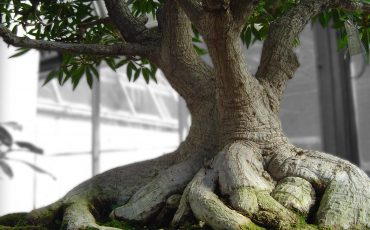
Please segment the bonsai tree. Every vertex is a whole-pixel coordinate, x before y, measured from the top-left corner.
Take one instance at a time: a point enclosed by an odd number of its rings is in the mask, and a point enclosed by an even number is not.
[[[97,176],[79,185],[54,204],[33,211],[25,215],[26,223],[55,229],[57,220],[61,220],[64,229],[118,229],[98,224],[109,219],[147,223],[171,224],[180,226],[192,216],[215,229],[258,229],[263,227],[277,229],[316,228],[305,223],[314,223],[321,228],[344,229],[370,229],[370,180],[364,172],[349,162],[321,152],[302,149],[291,144],[283,133],[279,116],[281,99],[288,81],[292,78],[299,65],[294,49],[298,35],[311,20],[315,18],[342,31],[347,21],[357,26],[359,38],[367,51],[369,50],[369,2],[357,0],[288,0],[284,1],[264,0],[104,0],[109,17],[96,16],[91,1],[38,1],[2,0],[0,6],[2,15],[0,27],[0,36],[9,44],[21,48],[17,56],[31,49],[60,51],[64,56],[59,70],[52,72],[46,81],[57,78],[62,85],[69,81],[76,87],[84,75],[91,86],[97,75],[96,66],[105,61],[113,70],[127,63],[128,78],[135,80],[142,74],[146,81],[154,80],[156,68],[160,68],[171,85],[185,100],[192,117],[192,122],[189,134],[175,151],[158,158],[113,169]],[[255,76],[248,70],[242,48],[242,41],[248,46],[256,40],[264,40],[259,68]],[[200,41],[205,43],[212,62],[212,66],[205,63],[200,56],[205,51],[196,45]],[[146,26],[148,15],[156,19],[159,25],[151,28]],[[24,36],[18,36],[16,30],[23,26]],[[343,42],[347,41],[349,37],[343,34]]]

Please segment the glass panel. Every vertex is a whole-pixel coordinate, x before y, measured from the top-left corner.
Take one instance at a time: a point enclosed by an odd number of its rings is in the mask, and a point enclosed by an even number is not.
[[[44,82],[44,79],[40,79],[38,83],[38,100],[43,101],[49,102],[58,103],[57,96],[56,98],[56,93],[53,87],[52,82],[48,82],[50,83],[43,86]]]
[[[146,88],[141,89],[137,88],[127,88],[127,91],[132,101],[136,111],[140,114],[140,113],[159,116],[159,113],[151,96],[149,92]],[[131,83],[133,84],[137,83],[135,82],[136,83]]]
[[[123,91],[122,87],[119,81],[117,74],[115,73],[111,70],[107,68],[102,68],[101,71],[101,78],[100,76],[101,82],[101,106],[104,108],[114,111],[121,111],[130,112],[128,102],[126,96]]]
[[[173,119],[177,119],[178,117],[178,101],[171,95],[158,95],[158,98],[159,100],[167,110],[169,114],[169,116]]]
[[[76,89],[74,91],[70,81],[68,81],[62,86],[58,85],[58,87],[60,91],[61,96],[64,102],[67,102],[79,104],[91,107],[92,96],[91,92],[92,92],[87,83],[85,79],[85,77],[83,77],[80,81]]]

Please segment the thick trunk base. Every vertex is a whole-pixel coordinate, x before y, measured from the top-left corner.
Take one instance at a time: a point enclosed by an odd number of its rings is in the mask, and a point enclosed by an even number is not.
[[[144,224],[172,227],[179,229],[202,228],[189,224],[189,220],[197,219],[213,229],[310,229],[324,228],[339,229],[370,229],[370,180],[361,170],[348,162],[323,153],[302,150],[288,144],[269,150],[267,155],[258,145],[247,142],[235,142],[226,146],[213,158],[205,163],[198,157],[191,157],[179,163],[173,164],[168,156],[159,159],[111,170],[77,187],[60,200],[52,205],[17,216],[7,216],[0,218],[0,225],[17,226],[23,225],[42,226],[38,229],[92,229],[111,230],[124,228],[128,222],[138,226],[137,229],[142,229]],[[136,170],[145,165],[149,167],[140,175],[134,174],[133,166]],[[127,178],[136,175],[135,180],[122,180],[121,176]],[[109,226],[103,226],[101,222],[107,222]],[[2,229],[12,229],[10,226]],[[114,183],[125,183],[120,185]]]

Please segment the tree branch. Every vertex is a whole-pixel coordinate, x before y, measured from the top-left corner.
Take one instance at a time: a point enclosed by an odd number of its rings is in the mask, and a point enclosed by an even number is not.
[[[369,5],[355,0],[301,0],[296,6],[287,11],[284,15],[273,22],[270,26],[269,34],[263,45],[262,53],[259,67],[256,76],[264,85],[273,102],[275,109],[277,109],[282,95],[282,93],[286,86],[288,80],[292,78],[299,65],[297,57],[293,50],[294,46],[294,41],[312,17],[316,15],[324,9],[332,7],[339,7],[351,10],[362,10],[367,13]]]
[[[366,14],[370,14],[370,2],[365,2],[357,0],[334,0],[332,7],[336,7],[340,8],[344,10],[351,11],[361,11]]]
[[[294,46],[294,41],[312,17],[319,13],[322,9],[328,5],[329,0],[324,0],[320,1],[316,0],[302,0],[294,7],[289,10],[281,17],[276,20],[270,25],[270,29],[266,40],[263,45],[260,63],[256,76],[262,83],[273,101],[274,109],[278,109],[280,100],[284,89],[288,80],[292,78],[299,65],[297,57],[293,50]]]
[[[143,45],[132,43],[123,43],[111,45],[93,44],[66,43],[60,42],[30,39],[25,37],[21,37],[17,36],[11,32],[8,28],[0,24],[0,37],[3,37],[4,41],[9,44],[17,47],[30,48],[42,50],[52,50],[62,52],[67,52],[79,54],[102,55],[108,56],[127,55],[134,55],[145,56],[150,54],[155,48],[155,46]]]
[[[145,25],[148,20],[145,14],[139,17],[134,17],[131,12],[127,4],[124,0],[105,0],[105,4],[108,11],[109,16],[122,35],[125,40],[129,42],[141,43],[141,44],[155,40],[158,40],[158,36],[155,35],[152,31],[148,29]]]
[[[239,27],[243,26],[245,22],[247,17],[252,11],[254,7],[258,2],[258,0],[231,0],[230,6],[233,16],[235,24]]]
[[[203,100],[208,97],[207,101],[211,99],[210,93],[213,93],[214,86],[212,81],[213,75],[213,69],[203,61],[196,52],[193,46],[191,22],[183,10],[176,1],[166,1],[158,16],[159,26],[161,28],[162,38],[160,53],[160,58],[154,57],[159,60],[158,66],[163,70],[167,79],[179,94],[183,96],[189,105],[189,103]]]
[[[204,13],[204,10],[200,0],[177,0],[178,3],[185,12],[190,19],[193,24],[198,28],[201,26],[200,22],[202,17]]]

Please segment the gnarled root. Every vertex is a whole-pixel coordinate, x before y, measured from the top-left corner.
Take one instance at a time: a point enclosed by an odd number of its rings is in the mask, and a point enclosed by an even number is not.
[[[278,229],[315,229],[314,226],[306,224],[304,220],[314,212],[318,211],[316,221],[319,227],[331,227],[335,229],[341,229],[356,228],[363,229],[368,227],[369,209],[369,180],[363,172],[347,162],[326,155],[309,152],[304,152],[290,145],[286,145],[278,149],[274,149],[274,154],[264,158],[259,147],[250,143],[238,142],[228,145],[200,170],[186,187],[179,203],[179,206],[171,224],[177,225],[192,211],[195,217],[216,229],[257,229],[263,227]],[[129,203],[119,208],[115,212],[124,210],[125,214],[121,218],[130,220],[130,206],[134,207],[141,202],[147,201],[150,207],[156,200],[145,199],[141,200],[153,186],[163,192],[165,188],[162,183],[172,181],[170,177],[163,181],[163,175],[160,175],[147,186],[143,187],[137,194],[144,194],[138,199],[131,199]],[[182,180],[181,184],[175,184],[165,193],[161,193],[160,199],[162,203],[178,188],[185,186],[187,180]],[[147,215],[138,215],[134,212],[137,220],[147,220],[154,212]],[[170,168],[171,172],[181,172],[177,171]],[[320,202],[320,194],[324,194]],[[319,206],[319,211],[314,209]],[[316,160],[320,158],[320,163]]]
[[[292,227],[299,222],[298,216],[283,206],[270,196],[270,192],[274,189],[274,180],[263,170],[262,157],[257,148],[252,145],[238,143],[234,143],[224,148],[216,157],[209,169],[204,169],[200,171],[191,183],[189,194],[189,202],[192,210],[197,218],[205,222],[210,225],[215,229],[255,229],[259,228],[253,222],[262,226],[280,228],[288,228]],[[217,182],[221,194],[225,199],[236,211],[232,210],[225,205],[215,193]]]
[[[274,190],[271,194],[272,197],[285,207],[296,212],[305,217],[306,217],[312,207],[315,203],[316,197],[316,193],[312,185],[306,180],[302,178],[298,177],[286,177],[278,182],[278,183]]]
[[[68,230],[89,229],[113,230],[118,228],[100,226],[96,220],[106,219],[110,211],[113,218],[145,222],[150,220],[166,225],[177,208],[171,225],[178,225],[192,214],[198,219],[215,229],[259,229],[265,227],[269,229],[314,229],[318,227],[309,225],[304,220],[308,218],[319,227],[335,229],[370,229],[370,180],[360,169],[346,161],[319,152],[302,150],[288,144],[266,150],[259,146],[248,142],[236,142],[226,146],[214,158],[203,165],[203,158],[195,155],[180,163],[167,167],[156,176],[148,169],[140,178],[140,184],[135,170],[122,169],[120,172],[114,171],[103,174],[71,191],[65,198],[47,207],[33,211],[26,216],[29,223],[45,226],[53,226],[50,220],[61,219],[63,227]],[[112,211],[111,205],[122,205]],[[107,176],[113,176],[114,180],[106,181]],[[164,168],[161,162],[155,168]]]
[[[320,227],[336,229],[370,229],[370,180],[365,173],[355,166],[348,162],[328,154],[315,151],[309,151],[300,149],[290,146],[286,146],[286,148],[277,151],[275,155],[271,160],[268,167],[268,171],[278,179],[290,176],[294,176],[303,178],[310,182],[319,193],[323,193],[316,216],[317,223]]]
[[[170,195],[183,190],[189,181],[191,180],[202,164],[200,159],[189,158],[188,160],[172,166],[164,171],[148,184],[144,186],[134,194],[127,204],[117,208],[112,211],[111,216],[112,218],[121,219],[127,219],[137,221],[146,221],[156,213],[158,212]]]
[[[176,155],[176,151],[174,153],[165,155],[158,158],[129,165],[113,169],[99,175],[81,184],[73,189],[64,197],[58,201],[50,205],[33,211],[25,215],[21,215],[15,220],[11,222],[7,221],[8,216],[0,217],[0,225],[15,226],[21,218],[22,225],[27,225],[26,229],[32,226],[41,226],[47,229],[58,229],[62,223],[64,229],[84,229],[88,228],[95,229],[115,229],[104,226],[100,226],[96,223],[96,219],[101,220],[106,220],[111,209],[112,205],[121,205],[127,202],[129,198],[143,186],[155,178],[159,171],[162,171],[174,164]]]
[[[88,202],[81,200],[83,201],[76,202],[67,207],[64,212],[63,220],[62,225],[62,229],[71,230],[87,229],[108,230],[118,230],[118,228],[109,227],[103,226],[98,225],[95,221],[95,217],[92,214],[90,210],[90,205]]]
[[[195,216],[199,219],[207,223],[215,229],[244,229],[257,228],[250,219],[227,207],[218,197],[214,192],[216,184],[217,172],[212,169],[204,170],[206,169],[201,169],[192,181],[189,188],[189,202]]]

